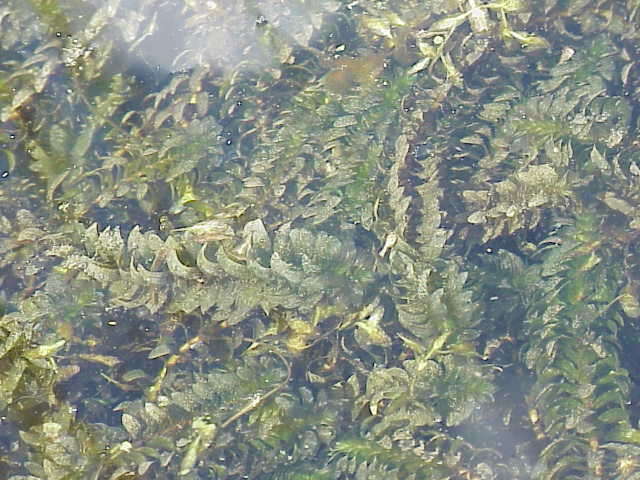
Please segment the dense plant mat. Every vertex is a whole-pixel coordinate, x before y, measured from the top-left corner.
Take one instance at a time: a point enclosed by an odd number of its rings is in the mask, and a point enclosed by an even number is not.
[[[0,7],[0,477],[12,480],[245,479],[640,479],[640,282],[639,1],[387,0],[373,1],[5,0]]]

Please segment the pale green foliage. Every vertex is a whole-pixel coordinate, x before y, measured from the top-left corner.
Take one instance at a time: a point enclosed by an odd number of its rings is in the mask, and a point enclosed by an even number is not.
[[[234,233],[231,226],[222,222],[203,224],[197,232],[193,226],[182,235],[170,236],[165,240],[150,232],[143,235],[137,227],[129,233],[126,243],[117,229],[98,232],[95,224],[83,232],[85,255],[71,255],[65,250],[51,252],[65,257],[59,268],[68,272],[75,272],[109,286],[112,304],[129,307],[146,306],[152,314],[164,307],[172,312],[190,313],[197,309],[204,313],[213,307],[222,310],[215,314],[227,322],[240,322],[249,310],[260,307],[268,312],[277,305],[309,311],[309,306],[325,299],[333,301],[335,295],[349,304],[355,305],[363,296],[362,286],[374,279],[370,267],[350,241],[342,241],[323,232],[313,233],[307,230],[284,227],[278,230],[272,243],[260,221],[255,221],[256,228],[247,228],[235,239],[219,231],[224,224],[230,234]]]
[[[552,205],[561,205],[566,202],[570,195],[570,190],[565,179],[561,178],[553,167],[547,164],[541,165],[531,165],[519,170],[510,178],[497,183],[488,191],[464,191],[463,195],[471,210],[481,207],[481,209],[473,212],[467,219],[469,223],[483,225],[485,230],[482,240],[485,241],[503,234],[512,234],[518,230],[535,228],[540,221],[543,209]]]
[[[420,427],[438,428],[439,425],[456,426],[466,420],[474,409],[490,399],[492,387],[488,376],[480,381],[481,369],[463,364],[455,365],[456,359],[452,356],[444,356],[440,363],[424,358],[404,361],[402,368],[374,369],[367,381],[366,390],[358,401],[359,405],[366,406],[374,417],[380,415],[380,422],[369,428],[374,435],[389,434],[396,429],[414,431]],[[442,398],[451,398],[449,403],[443,402]],[[424,398],[432,399],[425,403]]]

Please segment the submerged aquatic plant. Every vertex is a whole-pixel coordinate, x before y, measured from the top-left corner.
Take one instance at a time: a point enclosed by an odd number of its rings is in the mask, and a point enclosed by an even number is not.
[[[281,10],[272,2],[119,1],[95,2],[7,0],[0,8],[0,429],[0,477],[9,479],[240,478],[271,479],[510,479],[637,478],[640,473],[640,414],[634,402],[640,373],[637,366],[640,271],[638,263],[638,50],[638,2],[405,1],[291,1]],[[157,52],[169,26],[186,35]]]

